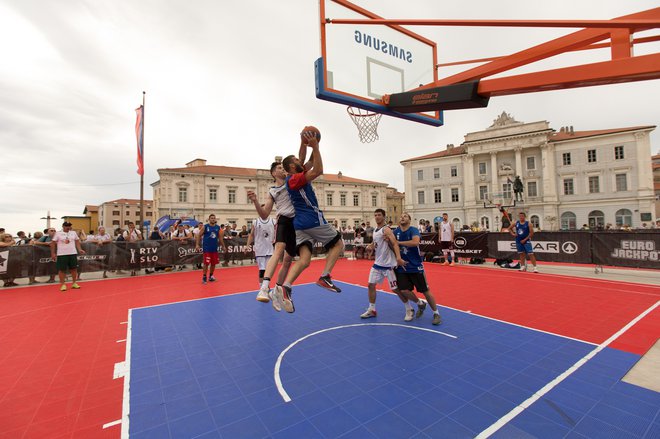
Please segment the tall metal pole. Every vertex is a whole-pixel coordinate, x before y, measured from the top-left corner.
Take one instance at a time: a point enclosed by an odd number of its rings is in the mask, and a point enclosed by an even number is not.
[[[145,238],[144,233],[145,233],[144,228],[144,156],[145,152],[144,143],[144,134],[145,112],[145,96],[147,92],[143,91],[142,117],[142,155],[143,171],[140,177],[140,223],[139,230],[141,230],[143,234],[143,238]]]

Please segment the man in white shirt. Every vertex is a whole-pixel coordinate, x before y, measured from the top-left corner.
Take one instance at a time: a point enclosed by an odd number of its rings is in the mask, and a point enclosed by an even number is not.
[[[178,224],[177,228],[173,233],[172,231],[171,239],[177,241],[182,244],[188,241],[192,238],[192,234],[189,230],[185,229],[183,224]],[[180,265],[178,268],[179,272],[185,268],[185,265]]]
[[[85,251],[81,247],[79,238],[76,232],[72,231],[70,222],[64,222],[62,231],[56,232],[55,236],[52,238],[50,246],[51,250],[51,258],[56,260],[57,267],[61,286],[59,291],[66,291],[67,287],[65,282],[66,270],[69,269],[72,277],[72,289],[79,289],[80,287],[76,282],[78,277],[77,268],[77,257],[78,253],[85,254]]]
[[[123,237],[125,241],[129,242],[133,242],[142,240],[142,235],[140,230],[136,228],[134,223],[129,221],[128,226],[128,230],[123,232]]]
[[[108,234],[103,226],[100,226],[95,234],[90,233],[87,237],[86,242],[97,244],[100,250],[96,253],[106,254],[108,257],[110,253],[110,247],[107,247],[108,251],[101,252],[100,249],[106,245],[112,242],[112,238],[110,234]],[[103,272],[103,278],[107,278],[107,272],[105,269]]]
[[[270,218],[265,219],[257,218],[254,222],[247,241],[247,245],[253,245],[255,257],[259,270],[259,286],[261,287],[264,279],[264,275],[269,261],[273,254],[274,247],[275,233],[276,225],[274,219]]]

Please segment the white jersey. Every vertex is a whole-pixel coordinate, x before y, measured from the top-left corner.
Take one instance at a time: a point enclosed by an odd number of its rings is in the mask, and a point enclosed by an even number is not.
[[[278,215],[282,215],[291,218],[295,217],[295,210],[292,203],[285,183],[283,185],[270,188],[269,194],[276,204],[276,208]]]
[[[271,217],[264,221],[260,218],[257,218],[253,224],[253,233],[254,241],[253,245],[255,257],[259,257],[268,256],[273,254],[273,244],[275,237],[275,222]]]
[[[398,266],[395,253],[390,247],[384,235],[384,229],[386,225],[382,227],[374,230],[373,237],[373,241],[375,248],[375,255],[374,268],[390,268]]]
[[[452,227],[451,223],[443,221],[440,226],[441,237],[441,241],[443,241],[447,242],[452,241],[452,231],[451,229]]]

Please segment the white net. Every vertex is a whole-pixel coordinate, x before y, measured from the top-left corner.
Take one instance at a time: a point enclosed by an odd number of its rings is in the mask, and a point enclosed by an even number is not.
[[[382,114],[368,111],[360,108],[348,106],[347,108],[347,112],[358,129],[360,141],[363,143],[368,143],[373,142],[379,139],[377,131],[378,125]]]

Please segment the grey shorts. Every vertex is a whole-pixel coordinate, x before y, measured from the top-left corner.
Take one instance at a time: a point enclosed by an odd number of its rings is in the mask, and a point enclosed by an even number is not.
[[[330,224],[324,224],[319,226],[307,229],[300,230],[296,230],[296,245],[298,249],[304,245],[308,246],[312,250],[315,243],[320,243],[327,249],[331,248],[335,243],[341,239],[341,234]]]

